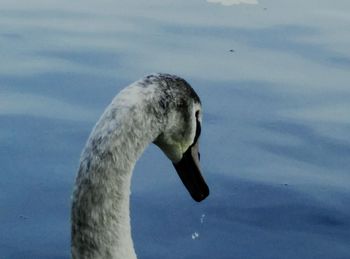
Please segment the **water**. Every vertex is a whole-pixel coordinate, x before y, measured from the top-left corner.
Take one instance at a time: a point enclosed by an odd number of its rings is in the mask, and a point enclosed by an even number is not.
[[[350,33],[350,3],[344,0],[330,1],[296,1],[284,2],[269,0],[249,4],[223,5],[202,0],[194,1],[47,1],[32,0],[28,1],[2,1],[0,12],[0,224],[0,259],[29,258],[69,258],[69,217],[70,197],[80,152],[93,125],[112,98],[124,86],[146,74],[159,71],[177,74],[187,79],[201,96],[205,112],[201,148],[202,166],[212,193],[207,200],[199,204],[193,202],[180,182],[171,164],[155,146],[149,147],[137,165],[133,176],[132,209],[133,236],[137,253],[141,259],[159,258],[258,259],[266,258],[333,259],[350,258],[350,173],[350,103]]]

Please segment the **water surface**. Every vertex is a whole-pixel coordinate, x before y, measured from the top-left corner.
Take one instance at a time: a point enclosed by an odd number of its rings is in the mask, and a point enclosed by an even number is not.
[[[199,204],[193,202],[180,182],[171,164],[155,146],[149,147],[137,165],[133,176],[132,197],[132,221],[135,246],[139,258],[261,259],[266,258],[333,259],[350,258],[350,173],[350,117],[349,113],[350,25],[350,3],[344,0],[330,1],[304,1],[282,2],[273,0],[259,1],[223,1],[225,5],[204,0],[167,2],[161,1],[47,1],[32,0],[24,2],[2,1],[0,13],[0,223],[0,258],[69,258],[69,220],[70,198],[80,153],[92,127],[105,107],[119,90],[136,79],[153,72],[173,73],[184,77],[201,96],[204,110],[204,123],[201,141],[202,168],[211,190],[210,198]]]

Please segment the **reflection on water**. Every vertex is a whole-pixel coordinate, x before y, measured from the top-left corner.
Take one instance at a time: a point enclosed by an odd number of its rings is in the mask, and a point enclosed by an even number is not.
[[[84,120],[90,120],[96,116],[95,112],[88,111],[90,110],[82,109],[81,107],[72,105],[56,99],[44,96],[34,95],[30,94],[14,93],[6,93],[2,92],[0,98],[0,114],[9,115],[25,115],[37,117],[45,117],[54,119],[77,120],[75,121]]]
[[[348,1],[341,0],[335,5],[323,0],[316,6],[304,1],[281,3],[271,0],[255,5],[232,5],[240,3],[257,3],[257,1],[180,1],[169,3],[157,0],[142,2],[81,1],[56,3],[31,0],[25,5],[10,1],[3,2],[0,12],[0,165],[0,244],[1,258],[69,258],[69,219],[70,197],[80,152],[92,127],[105,107],[122,87],[146,74],[159,71],[177,74],[186,78],[200,94],[204,108],[204,122],[201,149],[203,168],[212,192],[208,200],[196,205],[192,202],[170,164],[156,147],[151,146],[137,164],[133,178],[132,205],[132,224],[136,250],[140,258],[253,258],[350,258],[349,186],[350,146],[349,86],[350,42],[348,13],[350,6]],[[214,2],[232,6],[228,8],[206,2]]]
[[[258,1],[256,0],[207,0],[207,2],[212,3],[219,3],[225,6],[235,5],[240,4],[258,4]]]

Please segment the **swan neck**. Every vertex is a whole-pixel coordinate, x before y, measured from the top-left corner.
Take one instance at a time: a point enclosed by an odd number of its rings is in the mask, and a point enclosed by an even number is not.
[[[144,115],[145,108],[141,106],[119,106],[120,100],[114,101],[104,113],[92,132],[82,155],[73,197],[72,214],[72,258],[77,259],[83,258],[90,259],[109,258],[114,259],[118,258],[131,259],[136,258],[131,235],[130,218],[130,188],[132,171],[137,160],[144,150],[146,146],[156,138],[160,131],[160,124],[157,118]]]

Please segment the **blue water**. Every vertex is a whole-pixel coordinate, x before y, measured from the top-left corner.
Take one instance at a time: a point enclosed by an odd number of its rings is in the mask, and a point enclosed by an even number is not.
[[[1,3],[0,20],[0,259],[45,258],[69,258],[70,227],[69,222],[70,198],[80,154],[91,129],[101,113],[118,91],[128,84],[149,73],[156,72],[173,73],[183,77],[196,89],[202,100],[204,112],[204,122],[201,140],[201,162],[211,193],[208,199],[199,204],[192,201],[166,157],[155,146],[150,146],[137,164],[133,177],[131,210],[134,242],[139,258],[193,259],[343,259],[350,258],[350,102],[350,15],[350,2],[346,0],[328,1],[261,1],[257,4],[245,4],[226,6],[201,0],[191,1],[44,1],[34,0],[15,2],[6,0]]]

